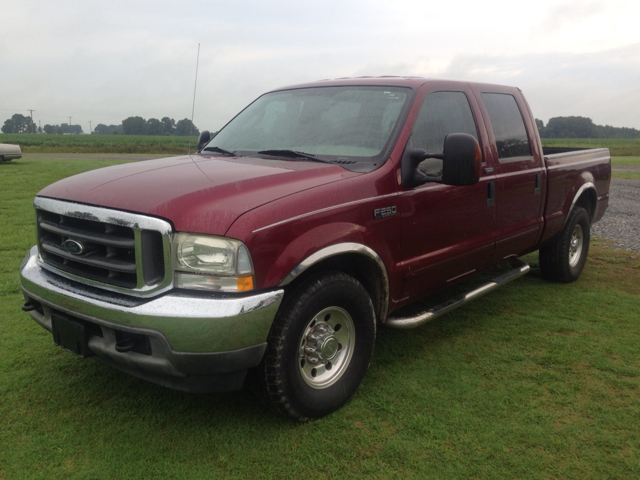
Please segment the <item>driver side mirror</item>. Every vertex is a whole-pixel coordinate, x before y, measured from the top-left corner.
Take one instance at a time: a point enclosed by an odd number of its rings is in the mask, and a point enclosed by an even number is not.
[[[210,132],[206,130],[203,130],[200,134],[198,139],[197,146],[197,152],[200,152],[202,149],[211,139],[212,138]]]
[[[430,181],[448,185],[461,186],[472,185],[478,182],[481,170],[482,154],[480,147],[476,139],[471,135],[463,133],[452,133],[445,136],[443,153],[429,153],[424,150],[415,148],[410,141],[407,146],[403,155],[401,168],[402,174],[402,187],[409,188],[421,185]],[[427,176],[418,169],[418,165],[427,158],[435,158],[443,160],[442,176]]]

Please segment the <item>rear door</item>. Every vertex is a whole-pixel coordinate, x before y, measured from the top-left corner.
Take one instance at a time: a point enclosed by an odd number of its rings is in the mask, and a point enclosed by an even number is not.
[[[492,86],[486,89],[479,85],[474,92],[481,106],[491,141],[496,185],[495,196],[496,211],[495,248],[492,261],[498,261],[520,255],[536,245],[543,223],[543,200],[545,196],[546,172],[543,167],[541,154],[537,137],[531,134],[533,127],[528,108],[520,92],[513,88]]]
[[[495,206],[487,201],[487,178],[483,177],[475,186],[450,186],[434,183],[429,183],[406,190],[401,187],[400,197],[402,217],[402,263],[404,294],[405,299],[418,297],[446,284],[463,278],[486,265],[492,256]],[[427,92],[414,125],[410,139],[414,147],[434,153],[442,152],[445,136],[450,133],[467,133],[473,135],[482,147],[488,144],[483,123],[474,114],[477,104],[467,84],[460,84],[460,90],[439,90]],[[437,176],[442,169],[442,160],[430,158],[422,162],[419,167],[425,174]],[[485,161],[484,168],[490,167]]]

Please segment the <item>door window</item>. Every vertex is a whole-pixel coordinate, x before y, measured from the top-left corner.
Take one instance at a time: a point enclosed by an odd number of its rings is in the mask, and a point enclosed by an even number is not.
[[[414,147],[423,149],[430,153],[439,153],[443,151],[445,137],[451,133],[468,133],[478,140],[478,133],[469,102],[465,93],[452,91],[441,91],[429,94],[424,101],[412,132],[412,142]],[[442,160],[430,158],[423,161],[418,167],[424,174],[438,176],[442,170]]]
[[[531,150],[524,123],[523,118],[514,97],[509,94],[487,93],[481,93],[482,100],[490,118],[498,153],[499,160],[502,162],[506,161],[523,160],[531,157]]]

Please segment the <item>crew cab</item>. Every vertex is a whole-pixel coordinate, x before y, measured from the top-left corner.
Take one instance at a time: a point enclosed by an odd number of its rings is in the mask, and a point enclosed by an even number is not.
[[[372,358],[377,327],[414,328],[527,273],[529,266],[518,257],[539,249],[542,276],[554,281],[571,282],[579,278],[588,255],[590,226],[602,217],[608,204],[611,169],[608,149],[543,149],[528,103],[517,87],[417,78],[381,77],[330,80],[276,89],[258,98],[214,135],[202,132],[196,154],[109,167],[66,178],[41,190],[35,199],[38,241],[25,258],[20,271],[26,312],[52,334],[55,345],[136,376],[175,389],[202,392],[240,389],[248,379],[264,402],[276,411],[300,420],[322,417],[344,405],[359,387]],[[506,261],[511,263],[510,271],[475,289],[411,317],[397,316],[399,308]]]

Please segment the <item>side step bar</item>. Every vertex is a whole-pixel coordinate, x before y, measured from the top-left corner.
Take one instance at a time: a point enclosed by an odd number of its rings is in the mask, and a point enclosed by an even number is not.
[[[508,272],[493,279],[489,282],[482,286],[465,294],[461,294],[450,299],[445,302],[415,316],[411,317],[389,317],[384,324],[386,326],[399,329],[409,329],[418,327],[439,317],[494,290],[526,274],[530,271],[530,266],[525,262],[519,259],[517,259],[512,262],[513,269]]]

